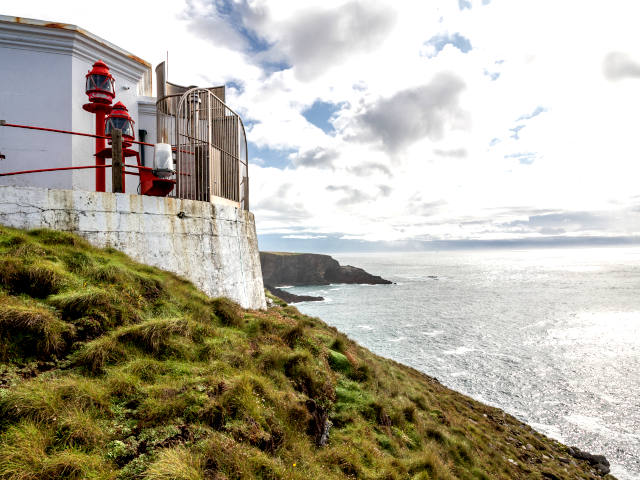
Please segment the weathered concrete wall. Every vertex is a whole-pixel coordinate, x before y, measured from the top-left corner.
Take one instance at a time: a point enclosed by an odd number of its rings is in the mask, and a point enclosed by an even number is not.
[[[23,229],[48,228],[73,232],[82,236],[94,245],[101,247],[110,246],[122,251],[137,261],[173,272],[190,280],[210,296],[227,296],[246,308],[266,308],[258,247],[253,214],[237,207],[235,203],[224,199],[216,199],[214,203],[146,196],[30,187],[0,186],[0,224]]]

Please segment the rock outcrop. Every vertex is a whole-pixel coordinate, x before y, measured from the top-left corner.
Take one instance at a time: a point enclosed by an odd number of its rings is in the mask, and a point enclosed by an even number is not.
[[[303,254],[278,252],[260,252],[260,258],[264,284],[274,286],[280,286],[289,285],[293,286],[312,285],[325,285],[335,283],[362,284],[391,284],[392,282],[368,273],[363,269],[351,266],[342,266],[329,255],[301,253]]]
[[[320,296],[298,295],[294,294],[270,285],[265,285],[265,288],[271,292],[271,294],[279,298],[287,303],[294,303],[312,301],[322,301],[325,299]]]
[[[597,473],[602,476],[609,474],[610,470],[610,464],[606,457],[602,455],[596,455],[583,451],[576,447],[568,447],[568,453],[573,457],[580,460],[584,460],[588,462],[590,466],[594,468]]]

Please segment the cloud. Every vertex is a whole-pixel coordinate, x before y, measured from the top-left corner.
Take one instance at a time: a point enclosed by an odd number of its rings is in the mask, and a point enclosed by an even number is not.
[[[440,140],[444,135],[446,128],[453,126],[466,116],[459,104],[459,96],[465,87],[465,82],[454,73],[438,73],[428,84],[403,90],[388,98],[380,100],[354,119],[361,132],[355,136],[356,140],[367,142],[381,142],[387,152],[395,153],[417,141],[426,137],[432,140]]]
[[[589,231],[607,229],[613,224],[610,215],[601,213],[587,212],[568,212],[553,213],[538,215],[532,215],[526,220],[517,220],[502,224],[501,226],[508,229],[516,229],[524,231],[533,231],[547,235],[554,235],[568,233],[578,233],[582,231]]]
[[[391,170],[385,165],[381,163],[373,162],[365,162],[355,166],[348,167],[348,171],[353,174],[359,177],[372,175],[378,172],[388,176],[392,176]]]
[[[290,235],[286,235],[282,236],[282,238],[287,239],[299,239],[303,240],[322,239],[327,238],[327,235],[319,235],[299,234],[292,235],[294,234]]]
[[[389,6],[381,3],[353,0],[333,8],[315,6],[294,8],[287,19],[274,16],[267,3],[247,0],[187,0],[181,17],[188,21],[194,33],[216,45],[243,51],[253,62],[262,66],[266,73],[293,68],[297,79],[309,82],[334,66],[339,65],[352,55],[370,51],[379,46],[395,24],[396,11]]]
[[[342,205],[350,205],[360,203],[367,201],[373,200],[372,196],[354,187],[348,186],[338,186],[330,185],[326,187],[326,191],[335,192],[341,192],[345,194],[339,201]]]
[[[412,213],[418,216],[426,217],[430,217],[441,211],[442,207],[446,206],[447,202],[443,199],[432,201],[426,201],[422,199],[421,195],[417,195],[409,200],[409,205]]]
[[[640,78],[640,63],[635,61],[627,54],[620,52],[610,52],[605,57],[603,61],[603,72],[605,77],[609,80],[618,80],[626,78]]]
[[[390,31],[395,21],[395,11],[389,7],[373,2],[352,1],[332,9],[310,9],[303,11],[281,27],[276,48],[283,50],[294,67],[297,79],[308,81],[323,73],[328,69],[339,64],[354,53],[369,51],[379,46]]]
[[[293,189],[293,185],[289,183],[284,183],[278,187],[275,193],[260,200],[252,205],[252,209],[256,211],[260,211],[263,217],[278,217],[283,216],[290,221],[306,219],[310,217],[310,213],[305,207],[303,203],[291,197],[290,193]]]
[[[255,53],[267,50],[270,46],[268,41],[256,31],[268,20],[268,11],[257,3],[246,0],[186,0],[186,4],[181,18],[188,20],[193,32],[214,44],[225,46],[229,48]]]
[[[451,158],[465,158],[468,154],[467,150],[463,148],[453,149],[449,150],[437,149],[433,150],[434,154],[442,157]]]
[[[384,197],[388,197],[393,191],[392,187],[391,187],[387,185],[378,185],[378,188],[380,192],[380,195]]]
[[[322,168],[334,168],[334,160],[338,158],[339,155],[337,151],[330,149],[326,149],[322,147],[316,147],[314,149],[298,153],[294,158],[293,162],[295,166]]]

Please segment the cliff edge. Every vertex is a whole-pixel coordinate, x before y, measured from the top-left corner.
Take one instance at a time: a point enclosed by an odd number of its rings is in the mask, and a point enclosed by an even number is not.
[[[304,253],[266,252],[260,252],[260,258],[264,285],[278,286],[289,285],[295,286],[310,285],[325,285],[333,283],[364,284],[390,284],[393,283],[379,276],[373,275],[360,268],[352,266],[342,266],[329,255]]]

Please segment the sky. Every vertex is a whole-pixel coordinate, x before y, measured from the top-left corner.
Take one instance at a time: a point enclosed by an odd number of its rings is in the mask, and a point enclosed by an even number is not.
[[[254,214],[262,250],[335,251],[420,249],[448,245],[578,244],[634,242],[640,235],[640,39],[640,3],[634,0],[585,1],[581,0],[282,1],[238,0],[111,1],[104,11],[85,1],[26,0],[0,3],[0,13],[75,24],[155,64],[169,58],[169,81],[185,85],[227,85],[227,103],[243,117],[249,142],[251,209]]]

